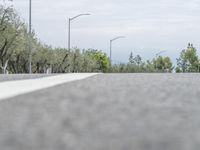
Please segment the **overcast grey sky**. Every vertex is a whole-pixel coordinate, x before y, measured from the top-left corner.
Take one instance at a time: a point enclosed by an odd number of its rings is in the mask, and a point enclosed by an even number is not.
[[[52,45],[54,47],[67,47],[67,19],[80,13],[89,13],[93,15],[89,16],[85,16],[73,21],[72,24],[72,34],[71,45],[81,48],[92,48],[101,49],[107,53],[109,50],[109,40],[114,37],[119,35],[123,35],[127,37],[126,39],[121,39],[115,42],[113,48],[113,59],[124,62],[128,59],[128,55],[132,50],[134,54],[140,54],[143,58],[148,59],[154,57],[156,52],[163,50],[167,50],[166,54],[174,59],[179,56],[180,51],[186,47],[188,42],[192,42],[194,46],[200,49],[200,0],[122,0],[32,0],[33,6],[33,27],[39,39],[45,43]],[[14,6],[18,11],[24,20],[27,22],[28,18],[28,0],[14,0]]]

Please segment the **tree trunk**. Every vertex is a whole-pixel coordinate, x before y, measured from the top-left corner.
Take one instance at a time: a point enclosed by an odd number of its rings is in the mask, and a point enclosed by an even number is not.
[[[7,68],[9,60],[8,59],[5,63],[5,65],[3,67],[3,74],[7,74],[8,73]]]

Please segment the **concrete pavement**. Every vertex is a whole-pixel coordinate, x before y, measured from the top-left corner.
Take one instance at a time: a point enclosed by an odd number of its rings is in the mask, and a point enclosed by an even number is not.
[[[1,90],[0,96],[0,100],[5,100],[3,99],[9,98],[23,94],[33,92],[47,88],[62,84],[69,82],[80,80],[96,75],[98,74],[94,73],[86,73],[76,74],[70,73],[68,74],[62,74],[53,76],[39,77],[33,79],[19,80],[14,80],[7,82],[0,82],[0,92]],[[32,76],[31,74],[30,76]]]
[[[84,80],[72,82],[54,87],[8,99],[0,102],[0,149],[3,150],[66,150],[199,150],[200,144],[200,121],[199,117],[200,113],[200,74],[102,74]]]
[[[48,74],[50,75],[46,74],[7,74],[9,75],[5,74],[0,74],[0,82],[13,81],[18,80],[33,79],[45,77],[53,76],[53,74]]]

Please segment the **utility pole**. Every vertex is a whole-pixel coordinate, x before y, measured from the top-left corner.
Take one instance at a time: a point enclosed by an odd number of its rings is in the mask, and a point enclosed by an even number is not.
[[[69,17],[68,24],[68,50],[70,50],[70,45],[71,37],[70,33],[71,35],[71,21]]]
[[[31,41],[31,36],[32,30],[31,32],[32,28],[31,30],[32,25],[31,20],[32,22],[32,2],[33,1],[29,0],[29,34],[28,38],[29,42],[29,74],[33,73],[32,72],[32,48],[31,44],[32,46]]]

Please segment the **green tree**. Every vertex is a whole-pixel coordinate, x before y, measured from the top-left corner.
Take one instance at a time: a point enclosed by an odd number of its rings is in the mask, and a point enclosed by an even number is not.
[[[52,61],[53,57],[53,53],[51,47],[50,47],[46,45],[38,45],[37,48],[37,50],[33,52],[32,60],[33,64],[32,67],[32,71],[35,73],[46,73],[48,69],[52,67],[53,59]]]
[[[86,51],[86,52],[91,59],[95,61],[96,61],[97,69],[98,71],[107,72],[108,72],[109,68],[109,59],[106,53],[102,52],[103,51],[93,50],[90,49]]]
[[[192,46],[194,45],[189,43],[187,49],[181,51],[180,56],[177,60],[177,65],[176,72],[199,72],[199,65],[200,67],[199,59],[197,53],[197,51],[195,47]]]
[[[9,71],[12,73],[28,73],[28,63],[29,59],[28,61],[29,56],[28,45],[27,46],[28,40],[28,35],[26,27],[24,25],[23,29],[24,28],[18,36],[17,36],[15,45],[16,45],[12,55],[9,62]]]
[[[173,65],[171,59],[169,57],[165,57],[159,56],[158,58],[154,59],[153,58],[153,63],[155,67],[155,70],[158,72],[172,72],[173,68]]]
[[[10,7],[5,7],[2,5],[0,5],[0,68],[3,68],[4,73],[11,58],[18,43],[17,38],[21,33],[23,25],[23,24],[20,20],[19,16],[15,13],[14,9]]]
[[[132,51],[129,57],[129,63],[132,64],[134,63],[133,53]]]
[[[156,72],[155,66],[154,65],[152,61],[148,60],[147,61],[145,65],[145,72],[152,73],[152,72]]]
[[[140,55],[138,55],[133,59],[134,63],[136,63],[138,66],[142,64],[142,59]]]

